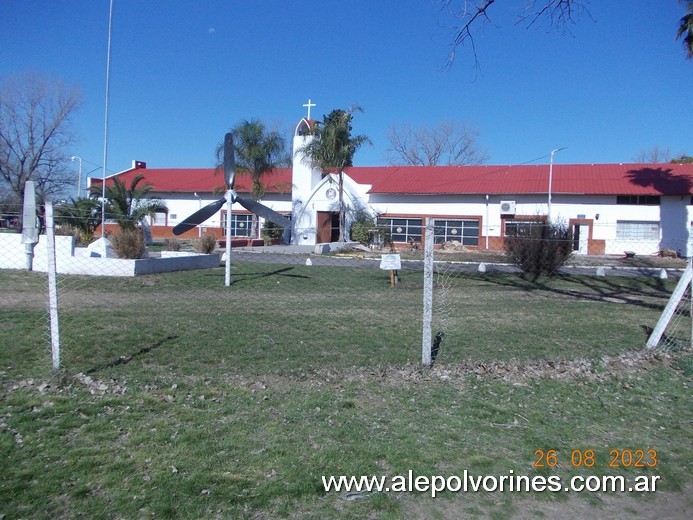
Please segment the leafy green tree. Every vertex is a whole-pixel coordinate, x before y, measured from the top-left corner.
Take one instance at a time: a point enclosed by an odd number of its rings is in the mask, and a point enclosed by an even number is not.
[[[134,230],[145,216],[152,216],[158,212],[167,212],[167,207],[164,202],[157,198],[148,196],[152,189],[150,184],[141,184],[144,180],[144,175],[138,174],[132,179],[130,186],[126,187],[125,183],[116,177],[111,184],[106,186],[106,196],[105,215],[107,219],[111,219],[116,221],[121,230]],[[102,187],[99,183],[91,186],[91,196],[101,197]]]
[[[688,59],[693,59],[693,1],[687,0],[680,2],[686,6],[686,14],[680,19],[679,26],[677,33],[677,39],[682,38],[682,42]]]
[[[693,157],[685,154],[682,154],[678,157],[673,158],[670,162],[673,163],[688,164],[693,163]]]
[[[269,131],[263,122],[256,119],[242,121],[232,128],[235,160],[235,169],[238,174],[250,176],[252,182],[250,191],[251,199],[258,201],[265,195],[264,177],[273,172],[275,168],[291,165],[291,156],[287,149],[286,140],[276,131]],[[251,231],[251,237],[254,237],[257,226],[257,216],[253,215]],[[223,142],[217,149],[217,156],[221,163],[223,153]]]
[[[56,222],[62,225],[66,225],[79,232],[79,238],[82,243],[89,243],[93,240],[95,231],[101,222],[101,205],[96,199],[81,197],[76,199],[71,199],[69,203],[56,206]]]
[[[346,109],[335,109],[328,115],[323,117],[323,121],[315,124],[313,131],[316,137],[298,150],[311,162],[312,166],[319,169],[325,175],[335,172],[338,176],[339,214],[339,241],[345,241],[345,208],[343,194],[343,177],[344,171],[353,165],[353,157],[358,149],[365,143],[370,143],[369,138],[364,135],[351,136],[353,115],[355,111],[362,111],[361,107],[354,105]]]

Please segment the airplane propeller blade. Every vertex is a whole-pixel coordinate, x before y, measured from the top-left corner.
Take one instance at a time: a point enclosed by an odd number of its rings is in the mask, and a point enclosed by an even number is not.
[[[263,218],[272,222],[278,226],[285,228],[291,228],[291,221],[279,213],[264,205],[249,198],[241,197],[237,195],[234,200],[240,204],[249,211]]]
[[[290,228],[292,224],[290,220],[268,207],[260,203],[248,198],[238,196],[233,190],[235,179],[235,164],[233,142],[233,134],[227,133],[224,140],[224,150],[223,165],[225,181],[233,199],[231,202],[237,202],[251,212],[284,228]],[[214,202],[207,205],[191,215],[174,227],[172,231],[174,235],[179,235],[196,227],[218,212],[228,200],[224,197]]]
[[[172,231],[174,235],[179,235],[194,228],[198,225],[202,223],[215,214],[221,209],[226,202],[226,198],[222,197],[216,201],[203,207],[191,215],[174,227]]]
[[[224,177],[229,190],[233,190],[235,178],[235,158],[232,133],[228,133],[225,135],[224,146],[223,167],[224,171]]]

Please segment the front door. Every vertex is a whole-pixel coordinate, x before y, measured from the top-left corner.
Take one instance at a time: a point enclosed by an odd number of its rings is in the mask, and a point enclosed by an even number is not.
[[[317,226],[316,235],[317,243],[337,242],[339,238],[339,213],[335,212],[317,212]]]
[[[588,254],[588,250],[589,230],[590,226],[587,224],[573,224],[573,251],[577,254]]]

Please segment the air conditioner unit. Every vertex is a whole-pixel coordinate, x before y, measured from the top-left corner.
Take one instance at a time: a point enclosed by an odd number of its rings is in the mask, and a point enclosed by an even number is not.
[[[516,205],[515,201],[501,201],[500,204],[500,214],[503,215],[515,215],[516,211]]]

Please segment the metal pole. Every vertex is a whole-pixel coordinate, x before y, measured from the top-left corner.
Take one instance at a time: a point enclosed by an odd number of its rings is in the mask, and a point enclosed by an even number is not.
[[[82,177],[82,158],[77,156],[72,156],[71,159],[73,162],[78,159],[79,163],[78,173],[77,192],[77,197],[78,199],[81,195]]]
[[[552,189],[553,165],[554,154],[559,151],[563,150],[567,147],[563,147],[561,148],[552,150],[550,153],[550,167],[549,171],[548,194],[548,200],[547,217],[547,221],[550,222],[551,220]]]
[[[689,348],[693,349],[693,277],[689,286],[689,316],[691,320],[691,326],[689,338]],[[688,266],[693,269],[693,257],[688,258]]]
[[[198,212],[202,207],[201,200],[201,196],[196,192],[194,192],[194,195],[197,199],[198,197]],[[200,224],[197,225],[198,231],[198,239],[201,238],[202,234],[202,228]]]
[[[49,304],[49,315],[51,346],[53,372],[58,372],[60,368],[60,341],[58,307],[57,282],[57,270],[55,250],[54,223],[53,206],[51,200],[46,200],[45,212],[46,212],[46,246]]]
[[[433,258],[434,236],[434,219],[430,218],[426,219],[425,229],[424,264],[423,309],[422,356],[422,364],[427,367],[431,365],[432,327],[433,276]]]
[[[233,190],[228,189],[226,193],[226,198],[227,202],[226,207],[226,250],[225,273],[225,286],[231,286],[231,254],[232,248],[231,241],[232,221],[231,223],[232,216],[233,194]]]
[[[106,187],[107,158],[108,144],[108,125],[109,103],[110,77],[111,45],[112,20],[113,8],[113,0],[110,0],[108,33],[107,56],[106,79],[105,108],[104,127],[103,161],[102,182],[101,217],[101,239],[105,238],[105,209]]]
[[[485,248],[488,252],[489,246],[489,196],[488,193],[485,197],[486,203],[486,211],[485,222],[486,222],[485,229],[486,227],[485,234]]]

